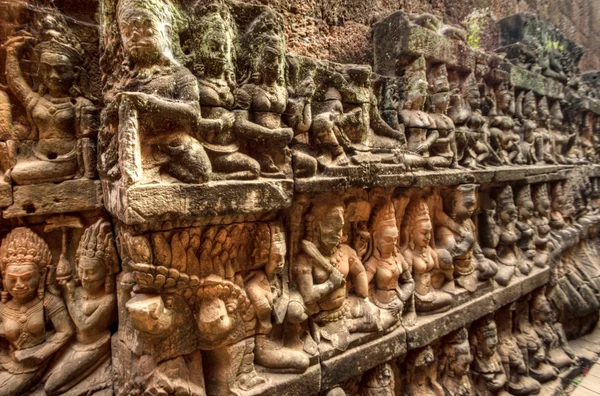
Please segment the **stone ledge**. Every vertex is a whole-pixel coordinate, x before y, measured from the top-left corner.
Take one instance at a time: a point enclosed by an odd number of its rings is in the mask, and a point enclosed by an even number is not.
[[[182,184],[162,184],[134,186],[127,188],[120,187],[118,183],[103,181],[102,186],[107,210],[114,216],[127,225],[141,225],[153,222],[160,222],[169,220],[174,216],[180,221],[202,218],[270,212],[274,212],[290,206],[292,201],[293,189],[293,180],[269,180],[210,182],[202,185]]]
[[[23,217],[95,210],[103,207],[101,183],[99,180],[78,179],[66,181],[56,184],[52,183],[17,186],[13,187],[12,201],[14,202],[3,211],[3,217],[9,218]]]

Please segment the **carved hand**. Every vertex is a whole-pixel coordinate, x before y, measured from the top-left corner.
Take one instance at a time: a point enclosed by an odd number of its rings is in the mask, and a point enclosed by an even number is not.
[[[332,283],[333,284],[335,289],[339,288],[345,284],[345,280],[342,273],[336,268],[334,268],[331,273],[329,279]]]
[[[230,112],[226,113],[224,113],[220,118],[223,124],[222,125],[223,130],[228,130],[232,128],[236,120],[234,113]]]
[[[31,352],[31,349],[25,349],[23,350],[19,350],[15,352],[14,353],[15,358],[17,361],[26,365],[36,365],[42,362],[43,358],[34,353]]]

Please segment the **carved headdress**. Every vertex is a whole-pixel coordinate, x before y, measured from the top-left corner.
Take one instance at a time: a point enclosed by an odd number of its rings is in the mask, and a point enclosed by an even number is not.
[[[537,115],[537,105],[535,95],[533,91],[528,91],[525,95],[523,100],[522,109],[522,114],[525,118],[530,119],[534,119]]]
[[[173,26],[173,8],[167,0],[119,0],[117,6],[117,17],[119,18],[126,17],[133,12],[142,10],[147,12],[157,20],[170,26]]]
[[[105,285],[107,292],[112,292],[113,284],[113,275],[119,272],[119,262],[114,243],[114,237],[112,232],[112,228],[109,222],[99,219],[96,223],[86,229],[79,244],[76,254],[76,267],[79,267],[82,259],[85,258],[92,260],[97,260],[105,269],[106,276]]]
[[[412,198],[407,206],[402,229],[402,236],[407,242],[408,246],[411,250],[415,248],[412,235],[412,231],[418,224],[423,222],[431,224],[428,207],[425,201],[421,197],[417,198]]]
[[[526,203],[531,203],[532,205],[531,189],[529,184],[520,187],[517,193],[516,200],[517,206],[521,207],[522,206]]]
[[[38,289],[38,297],[42,300],[44,294],[47,268],[52,263],[52,256],[49,248],[45,241],[35,233],[28,228],[23,227],[19,227],[10,232],[3,241],[0,247],[0,267],[4,276],[6,270],[9,265],[33,265],[37,266],[41,273]],[[2,299],[4,300],[8,297],[3,293]]]
[[[509,209],[515,209],[514,197],[512,187],[508,186],[503,187],[498,193],[496,197],[497,211],[499,213]]]

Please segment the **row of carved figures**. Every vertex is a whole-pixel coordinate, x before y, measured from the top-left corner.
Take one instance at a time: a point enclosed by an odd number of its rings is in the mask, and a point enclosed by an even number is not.
[[[289,291],[277,277],[284,266],[285,238],[277,224],[248,225],[236,232],[254,235],[259,241],[246,249],[255,261],[246,264],[243,249],[236,250],[235,232],[227,236],[222,228],[211,228],[205,236],[189,229],[170,234],[171,243],[158,233],[145,242],[145,237],[123,234],[125,271],[114,281],[120,270],[111,225],[103,219],[84,229],[72,263],[69,259],[67,229],[84,227],[78,217],[59,216],[48,221],[43,234],[61,229],[64,237],[61,254],[56,254],[38,234],[25,226],[14,229],[3,238],[0,250],[3,290],[0,305],[0,365],[0,395],[21,394],[43,386],[46,394],[83,394],[105,390],[110,393],[115,380],[117,393],[182,394],[197,395],[226,393],[229,389],[248,390],[266,381],[254,368],[254,362],[267,368],[303,371],[309,366],[308,354],[317,352],[323,338],[338,348],[348,347],[348,333],[394,329],[411,298],[412,289],[432,288],[423,270],[434,269],[436,250],[428,245],[431,227],[426,204],[408,204],[406,219],[411,226],[409,246],[400,255],[397,248],[398,229],[388,211],[373,214],[373,255],[363,267],[355,250],[341,243],[344,213],[337,206],[314,210],[309,218],[315,239],[301,241],[302,249],[294,264]],[[497,312],[498,332],[492,318],[484,318],[472,326],[470,342],[464,329],[444,339],[437,353],[430,347],[411,352],[408,361],[406,393],[411,394],[473,394],[474,390],[494,395],[503,390],[515,395],[535,394],[542,384],[594,357],[576,357],[569,349],[558,316],[565,322],[599,311],[600,279],[597,214],[588,214],[578,219],[584,230],[575,242],[563,244],[555,269],[555,283],[548,292],[543,289],[533,294],[530,309],[527,301],[517,303],[517,312],[513,319],[511,306]],[[421,307],[440,298],[431,289],[415,299]],[[111,370],[111,328],[119,311],[119,332],[112,338],[113,358]],[[374,376],[368,388],[376,388],[382,376]],[[194,259],[190,253],[199,248],[206,254]],[[352,282],[354,292],[349,295],[344,282]],[[413,283],[407,263],[411,263],[415,275]],[[309,317],[308,326],[296,325]],[[128,357],[123,348],[133,347]]]
[[[495,313],[477,320],[467,327],[456,331],[425,347],[413,350],[401,361],[392,361],[376,367],[358,378],[354,378],[328,391],[327,396],[353,394],[364,396],[400,394],[410,396],[459,396],[478,395],[485,396],[510,395],[561,394],[565,385],[579,372],[597,359],[597,351],[578,349],[576,353],[570,346],[562,325],[557,319],[555,311],[541,288],[521,300],[500,309]]]
[[[69,228],[83,228],[83,223],[75,216],[63,216],[47,223],[44,232],[63,229],[63,249],[58,258],[54,256],[47,242],[37,233],[26,227],[15,228],[4,237],[0,249],[0,264],[3,286],[0,310],[0,395],[7,396],[27,394],[34,389],[47,395],[70,394],[90,394],[103,391],[112,394],[113,376],[111,369],[111,325],[117,320],[117,299],[115,291],[115,277],[120,270],[111,224],[104,220],[99,220],[85,230],[78,245],[73,263],[69,261],[67,233]]]
[[[156,362],[134,374],[124,362],[121,370],[124,389],[161,387],[155,378],[161,378],[174,366],[187,367],[188,356],[202,350],[202,364],[215,364],[228,355],[237,375],[229,375],[231,367],[215,366],[205,388],[210,395],[234,388],[246,390],[266,381],[254,368],[254,363],[274,371],[305,372],[317,354],[329,348],[344,351],[360,340],[360,333],[392,331],[402,325],[411,327],[419,324],[419,316],[445,311],[469,300],[472,292],[489,293],[551,264],[558,284],[551,294],[554,303],[575,315],[592,314],[600,307],[596,242],[599,222],[597,204],[591,198],[587,208],[575,214],[563,181],[553,184],[551,202],[547,183],[520,186],[517,196],[518,212],[510,185],[486,192],[477,228],[474,215],[479,200],[475,185],[463,185],[444,192],[445,203],[435,191],[375,197],[372,211],[368,202],[356,200],[355,193],[346,207],[332,199],[316,197],[293,206],[289,215],[290,233],[286,236],[279,222],[238,224],[177,230],[136,235],[126,231],[122,234],[125,269],[120,282],[122,289],[119,304],[124,315],[130,315],[132,321],[122,321],[119,330],[123,350],[142,351]],[[182,377],[200,386],[191,372],[186,370]]]
[[[402,168],[473,168],[509,164],[569,164],[598,162],[596,135],[600,132],[600,118],[590,112],[574,110],[567,102],[537,95],[532,91],[515,93],[507,74],[489,66],[487,75],[461,74],[443,64],[429,64],[422,58],[410,65],[401,79],[376,76],[368,66],[335,64],[286,54],[280,17],[268,10],[258,15],[240,35],[228,7],[215,5],[190,12],[188,29],[178,28],[176,8],[162,1],[120,0],[113,12],[116,32],[106,31],[106,50],[123,57],[123,64],[104,62],[106,81],[101,127],[99,123],[99,102],[90,92],[86,56],[78,40],[61,17],[50,13],[26,30],[18,31],[5,42],[7,86],[0,92],[0,137],[1,167],[5,180],[18,184],[60,181],[78,177],[95,178],[97,157],[102,178],[121,181],[125,184],[167,182],[202,183],[210,180],[296,177],[306,178],[372,162],[394,165]],[[34,62],[38,70],[33,79],[22,71],[20,59]],[[16,100],[23,107],[11,111],[11,101]]]

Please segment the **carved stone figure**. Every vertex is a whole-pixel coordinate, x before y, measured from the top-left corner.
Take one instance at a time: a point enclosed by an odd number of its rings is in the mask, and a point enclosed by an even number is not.
[[[22,185],[46,182],[58,182],[79,177],[94,178],[96,173],[95,137],[97,132],[97,109],[91,101],[92,97],[87,91],[88,87],[81,85],[81,76],[86,73],[84,66],[85,55],[77,39],[57,17],[48,22],[40,35],[41,41],[25,33],[10,38],[3,44],[6,49],[6,63],[5,68],[8,87],[26,110],[29,127],[25,133],[17,128],[12,129],[15,145],[10,148],[10,156],[14,158],[10,176],[14,183]],[[39,60],[40,83],[37,92],[30,86],[24,75],[19,62],[26,48],[35,43],[35,52]]]
[[[353,249],[341,242],[344,219],[344,210],[341,205],[326,201],[314,204],[306,220],[305,238],[301,243],[302,250],[297,258],[293,270],[295,288],[299,301],[304,307],[305,313],[317,327],[313,336],[318,343],[323,338],[331,343],[336,349],[345,350],[349,344],[349,333],[380,330],[379,309],[368,300],[368,280],[366,271]],[[352,281],[356,295],[349,296],[345,285],[348,280]]]
[[[443,355],[440,360],[441,384],[445,391],[446,395],[455,396],[459,396],[475,395],[475,391],[469,374],[469,370],[473,357],[471,353],[468,337],[468,331],[463,328],[444,338],[443,351]]]
[[[70,316],[75,326],[76,337],[59,356],[50,368],[50,374],[45,384],[46,394],[62,394],[82,381],[89,391],[112,387],[112,376],[108,369],[111,355],[110,344],[111,333],[109,326],[116,321],[117,307],[114,279],[119,270],[119,263],[114,244],[111,224],[103,220],[99,220],[86,230],[79,244],[76,257],[74,278],[70,268],[57,268],[57,275]]]
[[[533,190],[533,199],[534,203],[533,208],[533,216],[531,220],[535,230],[535,236],[534,241],[536,249],[536,255],[534,259],[535,265],[539,267],[545,267],[548,263],[550,256],[550,234],[551,230],[550,223],[550,212],[549,212],[551,203],[549,197],[546,183],[542,183],[535,186]]]
[[[508,395],[504,390],[507,380],[507,376],[500,356],[497,350],[499,342],[496,323],[491,316],[486,316],[473,324],[471,328],[470,336],[470,344],[473,350],[474,360],[471,367],[471,371],[476,393],[483,396],[494,395]]]
[[[4,239],[0,248],[0,260],[4,289],[0,306],[1,329],[0,335],[5,342],[2,346],[0,362],[3,368],[0,372],[0,395],[6,396],[25,393],[39,382],[51,361],[68,342],[74,332],[73,324],[61,298],[51,293],[47,289],[52,278],[52,258],[50,250],[45,241],[28,228],[20,227],[11,231]]]
[[[543,163],[544,155],[544,137],[548,132],[542,128],[538,128],[537,119],[537,104],[534,92],[530,91],[525,94],[521,93],[519,100],[521,103],[521,134],[523,138],[521,142],[521,153],[526,163],[531,164],[539,164]]]
[[[202,31],[192,37],[192,46],[197,49],[194,53],[198,59],[194,66],[201,70],[201,76],[198,80],[199,95],[202,118],[221,121],[221,126],[205,134],[203,144],[212,165],[214,179],[256,179],[260,173],[260,167],[257,161],[240,152],[240,137],[245,137],[243,128],[236,124],[234,115],[235,99],[234,95],[236,87],[232,58],[233,46],[233,34],[228,22],[222,18],[219,6],[213,6],[197,21]]]
[[[516,332],[515,336],[519,345],[527,359],[530,376],[538,381],[542,384],[553,380],[558,376],[559,370],[549,364],[547,351],[543,344],[541,339],[531,324],[529,316],[529,306],[527,301],[523,302],[518,302],[515,320],[516,324]]]
[[[402,253],[408,265],[412,270],[415,283],[415,305],[417,312],[438,312],[449,308],[452,301],[452,296],[441,290],[435,289],[432,283],[432,276],[435,270],[441,268],[437,253],[430,245],[433,230],[427,205],[422,198],[417,197],[411,199],[406,209],[406,214],[403,223],[403,234],[407,238],[406,243],[402,248]]]
[[[516,225],[517,217],[517,208],[515,207],[512,189],[509,185],[499,191],[495,200],[497,205],[496,210],[498,218],[499,242],[496,247],[498,266],[498,271],[495,278],[498,283],[503,286],[507,285],[515,274],[517,269],[517,265],[521,265],[521,256],[517,246],[518,238]]]
[[[429,84],[433,89],[430,97],[432,108],[432,112],[430,116],[433,122],[431,126],[434,129],[438,136],[429,148],[429,151],[433,158],[439,158],[433,166],[444,167],[459,168],[458,160],[455,125],[452,119],[446,115],[449,103],[449,91],[448,74],[445,63],[432,68],[429,77]]]
[[[448,194],[450,199],[446,200],[445,205],[440,202],[436,206],[443,206],[444,212],[439,207],[436,211],[436,226],[435,233],[436,247],[443,260],[448,261],[447,265],[453,267],[453,276],[457,284],[471,292],[475,291],[478,281],[484,281],[494,276],[498,270],[497,265],[485,257],[477,241],[477,230],[472,219],[477,205],[476,185],[460,185]]]
[[[534,206],[531,195],[531,189],[528,184],[519,188],[516,198],[516,204],[518,212],[518,217],[515,225],[518,239],[518,246],[521,252],[521,259],[518,265],[520,272],[525,275],[529,274],[536,258],[536,246],[535,242],[536,233],[532,221]]]
[[[467,88],[464,94],[466,97],[465,104],[468,109],[468,117],[466,121],[465,138],[465,147],[463,156],[460,164],[470,169],[481,168],[487,164],[490,155],[496,155],[491,148],[489,140],[490,139],[486,118],[482,115],[481,104],[481,95],[475,79],[471,73],[467,79]]]
[[[373,251],[372,255],[365,264],[368,282],[372,283],[370,300],[382,310],[381,317],[383,328],[389,328],[399,321],[405,309],[405,305],[409,300],[414,303],[411,298],[413,294],[415,285],[408,265],[397,247],[399,232],[396,222],[395,210],[392,202],[386,202],[375,207],[371,220],[371,233],[373,240]],[[408,324],[414,324],[416,319],[413,307],[408,307],[409,316],[405,319]],[[389,319],[385,313],[391,316]]]
[[[499,86],[496,92],[496,109],[497,113],[490,121],[490,133],[492,146],[501,159],[503,164],[521,164],[524,162],[520,150],[520,136],[514,132],[514,121],[512,118],[515,109],[514,96],[514,92],[510,84],[505,82]]]
[[[516,340],[512,333],[513,323],[513,316],[514,304],[503,308],[498,312],[496,322],[498,325],[498,334],[500,342],[498,350],[504,369],[508,377],[507,389],[511,395],[524,395],[537,394],[541,387],[540,383],[534,379],[528,376],[528,370],[527,361]]]
[[[417,350],[411,351],[407,358],[406,383],[408,384],[404,390],[407,395],[412,396],[442,396],[446,394],[438,379],[437,361],[434,350],[430,345]]]
[[[550,304],[545,295],[545,288],[542,288],[534,294],[531,308],[532,324],[535,331],[542,341],[546,350],[549,363],[560,371],[563,371],[578,363],[578,359],[575,353],[569,348],[565,334],[560,323],[553,323],[552,319],[554,312]]]
[[[166,179],[189,183],[202,183],[209,180],[212,172],[210,161],[201,143],[204,133],[216,133],[232,122],[232,118],[210,120],[201,118],[198,82],[189,69],[185,68],[173,55],[174,9],[162,1],[120,0],[117,5],[117,19],[123,47],[128,65],[125,73],[113,90],[105,95],[105,101],[109,105],[104,109],[107,125],[104,132],[117,142],[118,148],[111,146],[107,150],[118,150],[118,163],[112,163],[108,159],[100,165],[107,177],[121,178],[121,183],[127,186],[139,183],[160,182]]]
[[[265,177],[283,178],[290,174],[290,154],[287,145],[294,137],[292,129],[285,125],[282,118],[288,102],[288,93],[285,83],[285,45],[282,31],[276,16],[271,12],[265,12],[255,19],[248,27],[243,39],[247,42],[250,60],[250,68],[248,77],[239,88],[238,94],[238,104],[241,110],[237,112],[236,130],[249,140],[249,150],[257,159],[261,168],[261,175]]]
[[[395,393],[394,384],[395,386],[394,375],[390,363],[385,363],[374,368],[365,373],[360,384],[360,396],[393,396]]]

